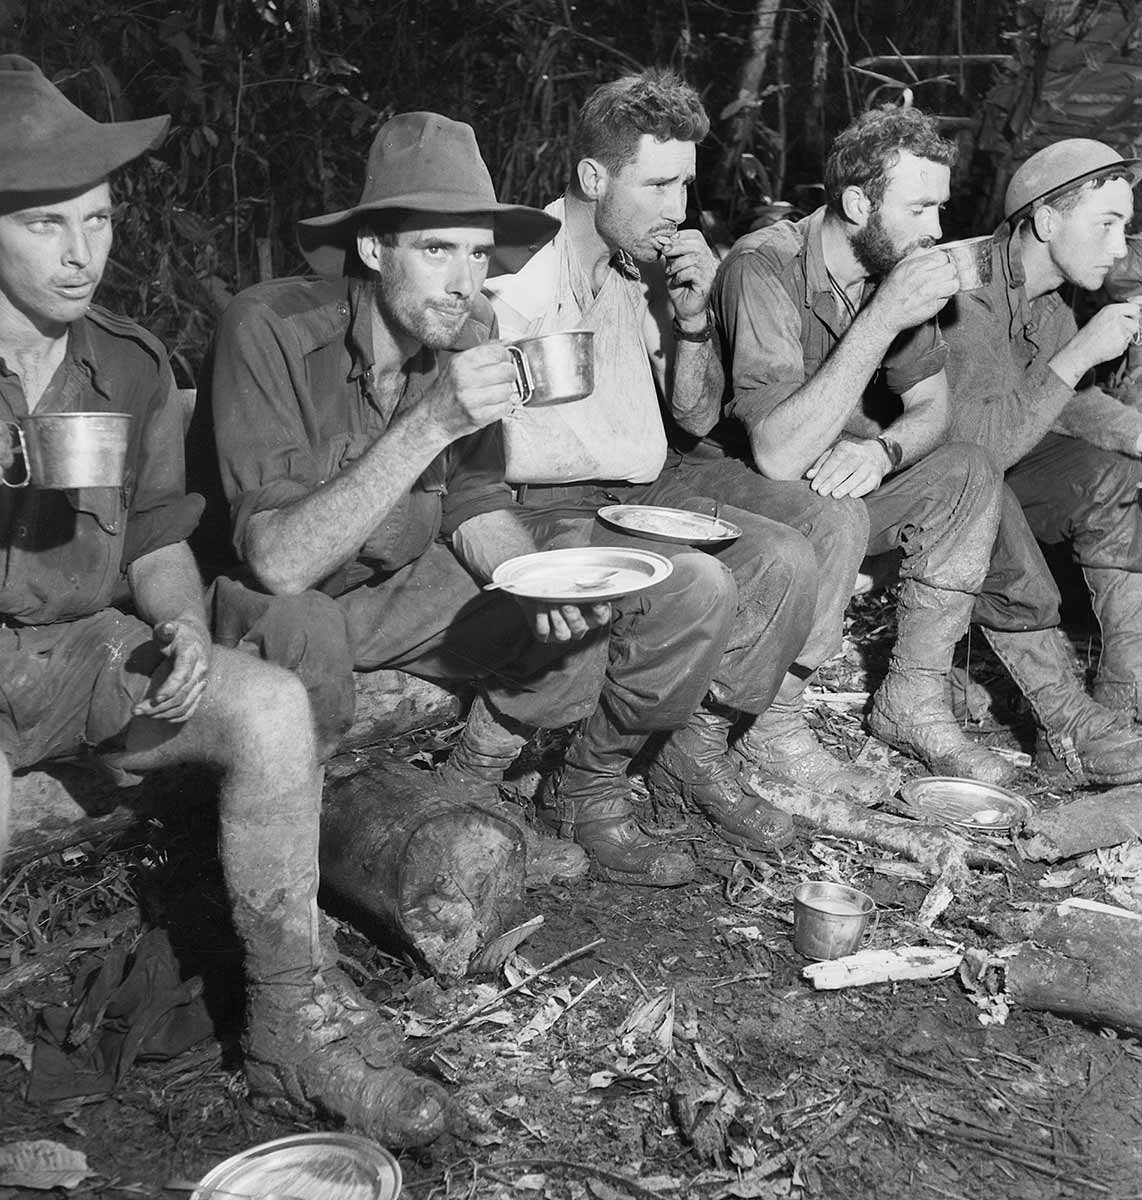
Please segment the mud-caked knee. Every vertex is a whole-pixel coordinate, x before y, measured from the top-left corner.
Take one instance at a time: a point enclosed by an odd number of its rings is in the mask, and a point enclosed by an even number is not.
[[[213,704],[217,711],[219,729],[223,731],[215,754],[220,766],[243,773],[285,773],[291,776],[316,769],[316,745],[314,723],[309,695],[298,677],[284,668],[255,660],[244,654],[230,654],[220,662],[219,686]]]

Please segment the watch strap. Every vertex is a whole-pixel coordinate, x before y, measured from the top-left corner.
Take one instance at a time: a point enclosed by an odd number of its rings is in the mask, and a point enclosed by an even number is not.
[[[706,324],[704,329],[696,332],[688,331],[682,328],[676,315],[672,319],[672,330],[676,340],[686,341],[696,343],[703,343],[712,340],[714,332],[714,326],[712,314],[708,308],[705,313]]]
[[[893,472],[900,467],[903,457],[903,449],[898,442],[884,435],[880,435],[875,440],[879,443],[889,459]]]

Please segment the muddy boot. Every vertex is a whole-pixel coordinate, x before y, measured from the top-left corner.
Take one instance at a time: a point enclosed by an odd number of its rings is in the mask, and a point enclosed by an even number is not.
[[[986,638],[1030,704],[1039,733],[1036,762],[1049,773],[1067,772],[1075,781],[1102,784],[1124,784],[1142,781],[1142,731],[1134,726],[1132,716],[1106,708],[1087,695],[1075,677],[1063,645],[1061,630],[1053,629],[1014,633],[984,630]]]
[[[235,929],[245,946],[247,1011],[243,1044],[247,1079],[253,1096],[262,1103],[307,1116],[317,1111],[340,1120],[388,1146],[426,1145],[444,1132],[447,1096],[439,1086],[399,1066],[402,1038],[335,968],[326,969],[317,904],[317,797],[310,808],[269,814],[261,804],[255,821],[246,813],[223,810],[220,844]]]
[[[516,760],[534,732],[530,727],[495,711],[481,694],[472,703],[460,739],[436,773],[441,783],[451,791],[459,793],[467,791],[472,800],[498,801],[498,788],[503,782],[506,772]]]
[[[647,771],[646,781],[652,796],[666,798],[697,808],[723,840],[740,849],[762,853],[788,846],[793,840],[793,822],[790,816],[761,797],[745,780],[729,753],[728,738],[733,724],[730,714],[703,706],[696,711],[684,728],[672,732]]]
[[[691,856],[642,830],[634,815],[626,772],[631,760],[647,739],[645,734],[623,734],[606,714],[603,700],[568,749],[564,764],[542,784],[538,800],[539,818],[565,838],[573,838],[584,849],[602,877],[616,882],[657,887],[673,887],[692,881],[696,868]]]
[[[897,603],[897,634],[887,676],[875,695],[868,721],[869,731],[887,744],[922,761],[933,774],[962,777],[993,784],[1005,784],[1015,775],[1015,768],[998,755],[971,741],[957,724],[948,706],[947,679],[955,646],[968,627],[974,598],[973,594],[937,589],[911,579],[900,585]]]
[[[821,793],[836,793],[858,804],[871,805],[888,799],[900,785],[900,773],[893,770],[881,770],[840,761],[824,749],[805,719],[803,692],[787,703],[775,699],[766,712],[756,718],[733,748],[748,779],[786,784]]]
[[[1134,721],[1142,721],[1142,574],[1115,568],[1083,568],[1093,608],[1101,633],[1101,651],[1093,691],[1094,698],[1105,707],[1129,713]]]
[[[537,829],[529,824],[520,805],[505,799],[500,790],[506,774],[532,735],[531,728],[495,711],[481,694],[473,701],[460,739],[445,761],[436,771],[436,777],[444,788],[459,799],[480,803],[509,818],[524,838],[527,864],[525,882],[530,887],[542,886],[557,878],[574,879],[585,875],[589,869],[589,859],[580,846]]]

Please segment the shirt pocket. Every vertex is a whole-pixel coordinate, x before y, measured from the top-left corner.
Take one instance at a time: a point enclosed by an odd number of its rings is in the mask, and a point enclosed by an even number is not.
[[[72,590],[68,611],[70,615],[87,615],[108,605],[117,590],[120,577],[130,488],[125,484],[122,488],[101,487],[69,490],[65,495],[74,515],[74,536],[70,544],[60,548],[57,570]]]

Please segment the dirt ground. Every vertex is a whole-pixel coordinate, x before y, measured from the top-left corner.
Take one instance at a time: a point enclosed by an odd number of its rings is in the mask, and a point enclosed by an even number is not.
[[[1042,870],[1025,863],[1009,872],[979,872],[930,930],[915,921],[931,882],[892,855],[803,829],[790,851],[761,861],[740,860],[686,813],[658,811],[646,817],[693,841],[701,879],[679,890],[634,889],[588,878],[528,892],[525,910],[545,920],[502,974],[443,989],[394,950],[377,948],[346,926],[338,932],[343,964],[404,1029],[423,1066],[449,1086],[465,1132],[401,1160],[406,1194],[419,1200],[484,1200],[516,1193],[557,1200],[689,1197],[1002,1200],[1142,1196],[1142,1050],[1136,1041],[1050,1014],[977,1005],[959,977],[815,992],[791,943],[791,891],[805,878],[845,881],[872,894],[881,910],[872,945],[996,946],[988,928],[991,911],[1069,894],[1040,886]],[[219,892],[207,805],[117,844],[41,861],[0,882],[0,1146],[37,1137],[84,1153],[88,1176],[65,1194],[79,1198],[176,1196],[222,1158],[274,1137],[324,1125],[283,1125],[249,1105],[234,1057],[236,952]],[[26,1103],[19,1040],[32,1038],[38,1008],[65,1001],[76,961],[46,980],[6,993],[4,980],[66,939],[102,955],[114,919],[169,928],[186,970],[203,973],[221,1034],[169,1062],[138,1063],[113,1096],[41,1106]],[[868,602],[854,618],[854,642],[821,687],[843,692],[867,688],[892,617],[884,602]],[[1013,754],[1025,749],[1026,721],[975,646],[972,672],[995,694],[972,693],[980,736]],[[853,754],[870,752],[855,704],[817,706],[813,719],[823,739]],[[1062,799],[1027,765],[1015,788],[1043,805]],[[1088,869],[1078,885],[1083,895],[1106,900],[1110,877]],[[536,968],[570,956],[567,962],[505,998],[499,994]],[[426,760],[441,751],[438,733],[404,749]],[[1081,629],[1075,634],[1077,672],[1091,660],[1089,640]],[[482,1015],[452,1033],[433,1034],[482,1005]],[[0,1186],[0,1199],[47,1193]]]

